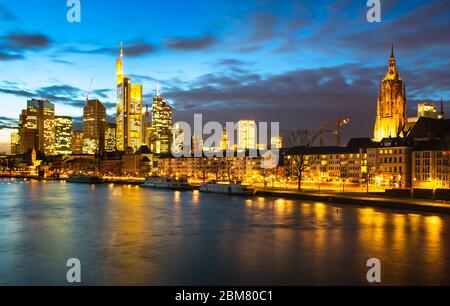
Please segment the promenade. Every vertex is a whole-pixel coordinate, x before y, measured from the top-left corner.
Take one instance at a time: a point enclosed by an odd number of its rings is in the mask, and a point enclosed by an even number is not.
[[[301,199],[336,204],[347,204],[351,205],[376,207],[393,209],[405,211],[413,211],[431,213],[450,214],[450,204],[448,204],[443,201],[436,201],[424,199],[410,199],[406,198],[385,196],[380,194],[368,193],[350,193],[318,192],[304,192],[267,189],[257,189],[256,196],[273,197],[277,197],[293,199]]]

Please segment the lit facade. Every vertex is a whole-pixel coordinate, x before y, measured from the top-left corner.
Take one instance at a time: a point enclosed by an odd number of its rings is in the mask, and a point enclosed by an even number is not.
[[[419,146],[413,149],[412,154],[412,175],[413,183],[412,181],[413,188],[428,189],[450,189],[450,149],[432,144],[429,144],[424,146]]]
[[[82,154],[83,152],[83,143],[84,133],[81,131],[74,131],[76,130],[72,131],[72,154]]]
[[[252,120],[242,120],[238,122],[238,150],[256,149],[257,147],[257,130],[256,121]]]
[[[388,71],[382,82],[378,92],[377,112],[374,133],[374,141],[381,141],[382,139],[392,137],[392,138],[401,137],[406,121],[406,94],[405,85],[397,70],[393,47],[392,48]]]
[[[142,85],[138,84],[131,84],[131,93],[129,113],[129,132],[128,140],[129,138],[129,143],[128,147],[132,147],[134,152],[138,150],[143,143],[142,134],[142,110],[143,90]]]
[[[163,157],[158,160],[158,175],[165,176],[183,178],[188,178],[192,180],[206,181],[209,180],[234,181],[240,181],[246,183],[251,183],[262,180],[261,161],[261,157],[216,157],[212,158],[204,157],[187,157],[177,158],[176,157]]]
[[[411,188],[411,145],[404,139],[398,138],[396,139],[386,139],[381,143],[381,147],[377,151],[377,162],[375,166],[376,184],[381,187],[388,188]]]
[[[143,141],[142,136],[142,85],[138,84],[132,84],[131,79],[127,78],[123,70],[123,48],[121,48],[120,55],[116,62],[116,74],[117,96],[116,119],[116,148],[120,151],[127,151],[130,147],[132,151],[136,151],[141,145]]]
[[[20,153],[20,137],[19,132],[12,132],[11,135],[11,155],[21,154]]]
[[[106,119],[106,110],[102,103],[96,99],[88,100],[84,109],[83,124],[84,124],[83,145],[83,154],[94,154],[98,152],[101,153],[105,151],[105,141]]]
[[[55,116],[55,153],[59,155],[67,155],[72,153],[72,118],[65,116]]]
[[[150,135],[150,147],[153,153],[162,154],[167,154],[171,151],[172,135],[172,116],[173,110],[159,94],[154,97],[153,101],[152,114],[152,125]]]
[[[433,103],[419,103],[418,106],[418,117],[424,117],[429,118],[436,119],[438,118],[438,114],[436,109],[436,105]]]
[[[19,125],[19,132],[21,141],[20,148],[20,153],[24,154],[33,148],[47,155],[55,155],[55,111],[54,104],[46,100],[40,100],[32,99],[27,102],[27,109],[22,112]]]
[[[84,154],[93,155],[99,153],[98,149],[99,145],[99,140],[95,138],[88,138],[84,137],[82,141],[82,153]]]
[[[112,152],[116,151],[116,124],[111,123],[107,123],[105,135],[105,151],[108,152]]]

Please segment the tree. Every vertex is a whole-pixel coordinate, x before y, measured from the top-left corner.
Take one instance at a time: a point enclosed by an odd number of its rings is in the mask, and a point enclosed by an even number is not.
[[[209,171],[210,171],[210,162],[208,158],[202,157],[201,159],[200,157],[198,163],[199,161],[198,168],[201,175],[202,181],[203,182],[205,182],[206,179]]]
[[[311,149],[314,144],[320,133],[313,133],[307,130],[290,130],[292,131],[287,131],[283,137],[286,149],[285,154],[285,166],[288,170],[292,176],[296,177],[298,185],[298,191],[302,191],[302,180],[304,172],[313,164],[316,157],[311,154]]]
[[[216,158],[214,158],[214,159],[210,161],[210,169],[211,173],[215,175],[215,180],[218,180],[218,178],[222,168],[221,161]]]
[[[229,182],[233,181],[235,179],[234,170],[234,163],[232,158],[225,158],[222,163],[222,165]]]

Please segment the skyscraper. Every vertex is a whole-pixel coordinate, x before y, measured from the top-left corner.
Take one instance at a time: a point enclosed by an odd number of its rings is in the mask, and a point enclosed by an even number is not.
[[[59,155],[67,155],[72,153],[72,118],[65,116],[55,116],[55,153]]]
[[[12,132],[11,135],[11,155],[21,154],[20,153],[20,139],[19,132]]]
[[[47,100],[42,100],[32,99],[27,102],[27,109],[22,111],[19,124],[20,149],[20,153],[23,154],[34,148],[35,149],[47,155],[55,155],[55,127],[54,104],[53,104]]]
[[[143,115],[142,125],[143,125],[142,133],[142,137],[143,143],[149,147],[150,148],[151,147],[150,140],[150,118],[151,120],[150,115],[149,107],[147,104],[145,108],[146,109]]]
[[[402,136],[402,131],[406,122],[406,94],[405,85],[397,70],[395,57],[394,56],[394,48],[392,45],[388,71],[381,84],[381,88],[379,88],[378,93],[377,113],[374,134],[374,141],[380,141],[384,138],[394,137],[393,138]]]
[[[107,123],[107,125],[105,135],[105,151],[108,152],[114,152],[116,149],[116,124],[112,123]]]
[[[120,56],[116,62],[117,101],[116,118],[116,142],[117,150],[124,151],[131,147],[134,152],[141,146],[142,142],[142,85],[138,84],[132,84],[130,79],[125,76],[123,69],[123,44],[120,51]]]
[[[165,154],[170,153],[171,149],[172,133],[172,117],[173,109],[166,102],[161,96],[158,91],[156,95],[153,100],[152,119],[152,123],[150,140],[151,144],[151,149],[153,153],[161,154]]]
[[[242,120],[238,122],[238,150],[255,149],[257,148],[257,131],[256,122],[253,120]]]
[[[94,154],[98,152],[101,153],[105,151],[105,140],[106,118],[106,109],[100,101],[96,99],[91,99],[93,100],[88,100],[84,109],[83,124],[84,122],[83,149],[83,153],[88,154]]]
[[[28,121],[28,109],[24,109],[26,110],[22,110],[19,121],[19,147],[18,154],[24,154],[33,149],[38,147],[37,134],[37,124],[35,124],[35,119]]]
[[[142,136],[142,104],[143,90],[142,85],[138,84],[131,84],[131,93],[129,119],[129,143],[128,147],[132,147],[134,152],[138,150],[143,143]]]

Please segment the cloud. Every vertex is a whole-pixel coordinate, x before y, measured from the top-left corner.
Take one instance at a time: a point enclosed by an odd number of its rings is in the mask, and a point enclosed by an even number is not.
[[[24,52],[30,51],[34,51],[49,48],[51,44],[51,40],[47,36],[40,34],[13,33],[12,33],[0,37],[0,61],[4,61],[21,60],[25,59]]]
[[[169,49],[183,51],[192,51],[205,49],[211,47],[216,41],[216,37],[209,35],[203,37],[197,38],[176,38],[168,39],[165,43],[166,48]]]
[[[5,53],[0,51],[0,61],[5,61],[20,60],[24,59],[24,56],[20,54],[15,54]]]
[[[21,89],[14,86],[0,88],[0,93],[9,94],[28,99],[35,98],[40,98],[49,100],[55,103],[67,105],[79,108],[83,108],[86,104],[84,91],[78,88],[68,85],[56,85],[54,86],[42,87],[33,91]],[[107,93],[111,91],[110,89],[99,89],[92,92],[90,96],[91,99],[99,97],[104,99],[108,98]],[[113,109],[117,106],[115,103],[102,101],[103,105],[108,109]]]
[[[344,138],[357,137],[370,137],[372,133],[376,109],[377,87],[387,70],[387,66],[367,66],[363,64],[348,63],[331,67],[321,67],[313,69],[297,69],[277,74],[258,74],[254,73],[230,74],[226,71],[206,74],[194,80],[185,82],[176,86],[167,86],[163,96],[176,105],[195,103],[197,107],[194,112],[175,112],[176,120],[191,122],[193,113],[203,113],[205,120],[215,120],[220,122],[233,121],[251,118],[259,121],[280,122],[282,128],[307,128],[314,129],[326,123],[335,121],[338,115],[350,118],[352,122],[344,131]],[[448,81],[450,77],[450,66],[445,65],[439,68],[399,67],[407,86],[409,115],[414,116],[417,101],[436,101],[436,94],[448,93]]]
[[[51,44],[51,39],[44,35],[40,34],[35,34],[15,33],[11,33],[3,37],[5,47],[12,50],[22,50],[39,49],[48,48]]]
[[[124,55],[130,57],[139,57],[154,53],[157,49],[155,45],[147,43],[134,43],[129,45],[125,45],[124,50]],[[63,49],[63,53],[69,53],[90,54],[107,55],[119,57],[118,56],[120,52],[120,47],[104,47],[92,49],[82,49],[74,47],[70,47]]]
[[[18,121],[18,120],[6,117],[0,116],[0,130],[3,129],[13,129],[17,127]]]

